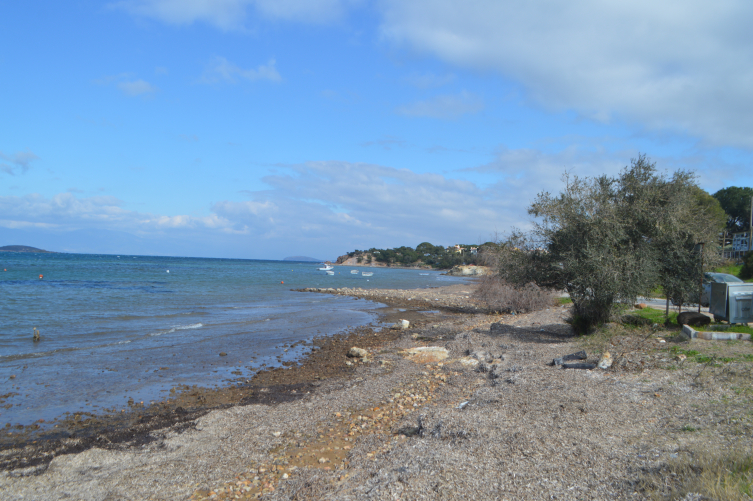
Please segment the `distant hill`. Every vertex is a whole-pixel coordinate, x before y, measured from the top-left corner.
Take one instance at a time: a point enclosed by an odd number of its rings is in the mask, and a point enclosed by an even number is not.
[[[289,261],[310,262],[322,262],[322,260],[306,256],[289,256],[291,257],[286,257],[282,260],[285,261]]]
[[[0,252],[4,251],[5,252],[17,252],[38,253],[51,253],[51,251],[42,250],[34,247],[19,245],[9,245],[0,247]]]

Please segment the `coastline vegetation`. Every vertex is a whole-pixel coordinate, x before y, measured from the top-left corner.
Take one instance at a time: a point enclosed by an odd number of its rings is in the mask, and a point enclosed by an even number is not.
[[[470,265],[481,264],[480,256],[485,250],[496,249],[497,245],[491,241],[478,246],[463,244],[447,247],[440,245],[434,245],[428,242],[423,242],[415,247],[403,246],[389,249],[373,248],[366,250],[355,250],[340,258],[337,262],[341,262],[348,258],[356,258],[357,263],[370,265],[375,262],[388,266],[424,266],[436,269],[449,269],[457,265]]]
[[[531,232],[513,231],[508,240],[498,247],[493,266],[501,278],[517,288],[533,283],[540,287],[567,291],[573,302],[572,326],[577,332],[586,333],[610,321],[617,305],[634,304],[637,296],[648,296],[660,285],[673,302],[684,303],[696,293],[703,271],[718,264],[719,252],[713,248],[719,233],[726,223],[726,217],[717,200],[697,186],[694,174],[679,170],[670,177],[658,173],[655,165],[641,154],[616,177],[579,178],[565,173],[566,189],[558,195],[540,193],[527,212],[537,219]]]

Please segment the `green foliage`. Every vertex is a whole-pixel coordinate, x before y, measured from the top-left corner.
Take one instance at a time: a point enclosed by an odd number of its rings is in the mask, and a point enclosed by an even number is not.
[[[349,258],[355,256],[359,264],[365,259],[370,264],[374,260],[387,265],[410,266],[423,264],[440,269],[448,269],[460,264],[479,264],[479,256],[471,254],[469,245],[461,245],[464,251],[460,254],[452,250],[448,251],[445,247],[427,242],[423,242],[414,249],[406,246],[388,249],[371,248],[363,251],[357,250],[348,253]]]
[[[736,232],[748,231],[750,218],[751,204],[751,197],[753,197],[753,188],[747,187],[736,187],[732,186],[718,191],[712,195],[720,202],[721,207],[727,215],[727,230],[733,233]]]
[[[648,296],[657,284],[676,296],[681,296],[700,282],[701,265],[696,243],[707,242],[703,261],[709,265],[717,254],[713,248],[720,221],[704,193],[694,184],[694,174],[678,170],[670,178],[657,174],[655,166],[642,154],[614,178],[603,176],[583,179],[565,174],[566,189],[557,196],[542,192],[529,208],[529,213],[538,219],[531,233],[514,232],[498,254],[499,274],[513,284],[535,283],[540,286],[566,290],[573,302],[573,326],[582,333],[609,321],[616,303],[633,304],[638,295]]]

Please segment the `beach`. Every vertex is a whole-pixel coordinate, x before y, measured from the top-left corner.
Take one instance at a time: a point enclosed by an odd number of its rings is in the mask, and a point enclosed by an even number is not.
[[[388,305],[379,311],[383,324],[409,318],[409,329],[358,328],[338,336],[318,339],[311,355],[297,364],[258,373],[246,386],[238,386],[235,402],[227,401],[168,426],[144,429],[130,440],[93,442],[80,452],[57,455],[53,460],[7,468],[0,477],[0,494],[5,499],[293,499],[645,499],[653,474],[678,457],[691,454],[712,435],[716,449],[750,444],[728,420],[711,418],[721,412],[716,402],[735,395],[727,385],[713,384],[720,373],[684,364],[669,353],[661,331],[638,336],[626,332],[608,337],[574,338],[565,320],[569,307],[561,304],[530,314],[490,315],[473,298],[473,286],[464,284],[416,292],[408,290],[369,291],[370,299]],[[549,365],[553,359],[586,348],[589,362],[595,362],[607,346],[614,353],[616,364],[609,370],[578,370]],[[431,347],[446,349],[446,359],[410,355],[407,350]],[[366,357],[347,357],[352,346],[366,350]],[[363,295],[367,293],[334,289],[322,293]],[[704,433],[686,433],[691,424]],[[27,456],[35,454],[30,443]]]

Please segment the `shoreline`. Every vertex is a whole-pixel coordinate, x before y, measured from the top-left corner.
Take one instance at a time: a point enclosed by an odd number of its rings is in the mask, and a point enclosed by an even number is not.
[[[571,307],[559,304],[531,313],[512,315],[458,312],[453,301],[472,300],[467,284],[426,290],[428,310],[414,297],[399,297],[416,291],[384,291],[384,322],[412,318],[409,329],[366,329],[345,339],[332,351],[325,344],[311,355],[309,369],[279,369],[260,376],[258,394],[268,394],[286,376],[298,374],[297,379],[287,379],[290,400],[249,402],[212,410],[191,421],[142,434],[143,440],[113,444],[102,442],[80,453],[60,455],[47,464],[0,472],[0,493],[4,499],[188,499],[195,500],[248,499],[283,500],[310,499],[653,499],[675,464],[692,465],[703,454],[753,448],[753,439],[748,432],[753,425],[748,400],[734,389],[749,382],[753,357],[753,345],[674,340],[675,331],[636,330],[618,326],[588,337],[576,337],[565,320]],[[610,369],[578,370],[551,365],[552,359],[586,349],[584,365],[595,363],[607,348],[615,357]],[[721,349],[738,358],[716,367],[691,358],[689,346],[696,350]],[[345,356],[352,345],[364,350],[358,357]]]
[[[211,412],[236,406],[256,404],[270,405],[297,400],[314,390],[318,382],[337,377],[349,377],[354,372],[350,367],[332,364],[334,359],[339,360],[355,342],[368,346],[393,341],[398,332],[374,326],[373,324],[395,323],[401,317],[409,317],[411,322],[420,324],[429,318],[414,312],[422,309],[440,307],[452,310],[454,305],[439,305],[426,301],[409,302],[402,296],[414,289],[361,289],[362,294],[348,294],[343,290],[338,290],[337,295],[346,295],[388,305],[375,310],[378,319],[370,325],[353,328],[338,334],[318,336],[312,340],[312,351],[295,362],[283,362],[281,367],[262,369],[244,382],[227,384],[218,387],[178,386],[172,389],[169,396],[149,404],[142,402],[131,402],[126,413],[99,414],[90,412],[74,412],[55,420],[55,428],[42,429],[39,424],[6,428],[0,439],[0,471],[43,466],[57,456],[81,452],[107,443],[109,447],[120,448],[149,443],[151,432],[163,429],[189,429],[194,421]],[[465,287],[460,284],[429,289],[416,289],[416,297],[437,289]],[[303,292],[328,292],[311,288],[295,290]],[[410,313],[395,311],[398,309],[411,309]]]

